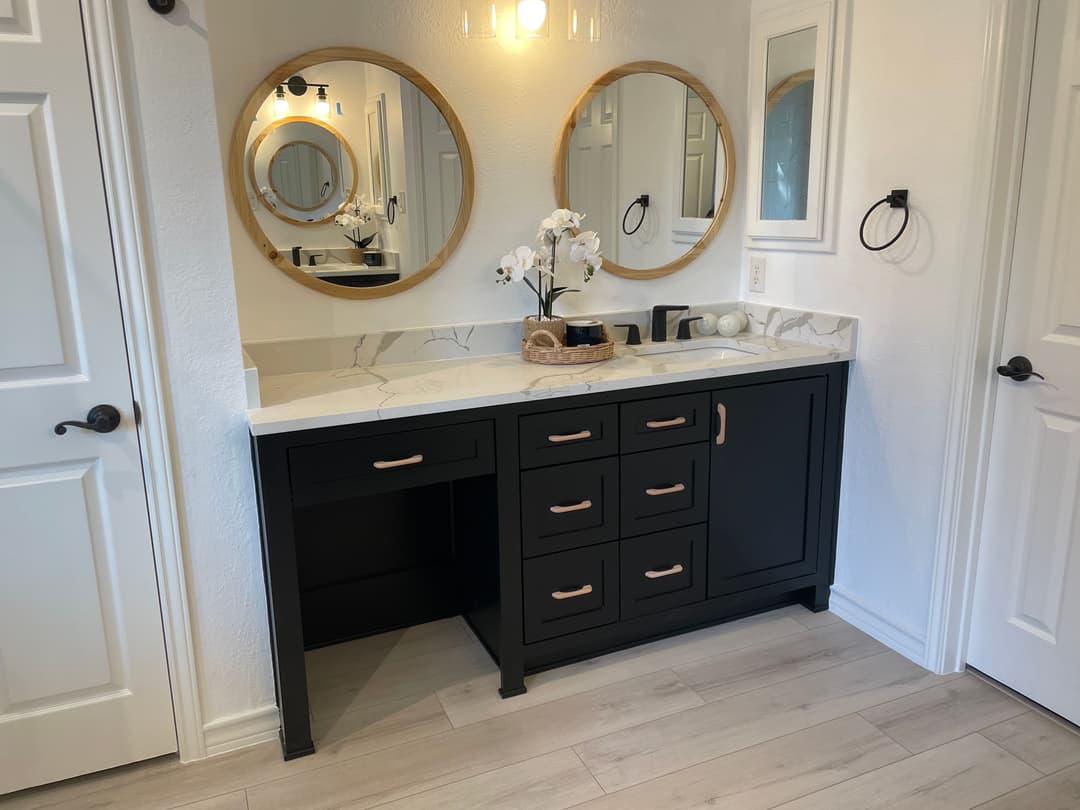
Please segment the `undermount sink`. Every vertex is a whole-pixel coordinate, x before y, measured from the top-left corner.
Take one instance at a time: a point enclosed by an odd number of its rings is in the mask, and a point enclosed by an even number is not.
[[[746,344],[739,344],[736,340],[728,338],[700,338],[687,341],[675,341],[646,344],[635,347],[635,354],[642,356],[665,355],[699,355],[703,352],[716,359],[724,359],[731,357],[757,355],[765,352],[765,347],[754,346]]]

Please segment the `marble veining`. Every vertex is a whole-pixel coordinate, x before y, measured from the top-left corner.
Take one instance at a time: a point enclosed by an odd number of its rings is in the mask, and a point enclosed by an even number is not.
[[[339,369],[266,376],[261,381],[262,407],[249,410],[252,432],[258,435],[365,422],[670,383],[849,360],[854,356],[848,349],[803,343],[763,334],[746,334],[735,339],[697,338],[700,350],[653,355],[655,343],[639,347],[617,346],[615,358],[595,364],[565,367],[536,365],[523,361],[518,353],[372,366],[357,365]]]

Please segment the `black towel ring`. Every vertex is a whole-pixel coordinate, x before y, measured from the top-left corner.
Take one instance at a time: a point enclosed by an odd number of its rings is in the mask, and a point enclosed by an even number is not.
[[[904,189],[894,190],[885,197],[874,204],[865,215],[860,226],[859,237],[863,247],[872,252],[882,251],[896,243],[905,231],[909,223],[910,213],[908,203],[908,190]],[[872,213],[880,206],[887,203],[892,208],[904,208],[904,217],[902,225],[894,237],[887,242],[879,246],[872,246],[865,239],[865,227]]]
[[[387,202],[386,213],[387,223],[392,226],[395,222],[398,203],[397,195],[390,197]]]
[[[649,204],[649,194],[642,194],[631,203],[624,214],[622,222],[622,230],[625,235],[633,235],[641,228],[644,221]],[[631,230],[627,230],[627,219],[635,206],[641,206],[641,213],[639,221],[635,227]]]

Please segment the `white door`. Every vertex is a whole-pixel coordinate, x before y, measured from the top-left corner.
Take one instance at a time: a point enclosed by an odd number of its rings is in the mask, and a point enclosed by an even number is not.
[[[617,264],[619,258],[618,245],[620,240],[615,237],[622,212],[617,210],[618,185],[616,168],[618,164],[616,129],[618,117],[618,89],[610,85],[593,98],[590,104],[581,111],[571,143],[568,159],[568,197],[572,208],[589,216],[583,227],[597,232],[605,239],[604,255]]]
[[[425,249],[421,264],[425,263],[443,250],[457,220],[461,206],[463,191],[463,172],[460,153],[453,133],[443,115],[425,93],[417,91],[420,113],[421,146],[423,170],[424,241]]]
[[[688,87],[686,93],[685,138],[684,160],[682,175],[682,210],[676,213],[676,217],[695,218],[710,218],[714,213],[717,181],[717,152],[718,132],[717,125],[704,101]]]
[[[1002,378],[999,383],[968,657],[968,663],[1074,722],[1080,723],[1080,258],[1080,29],[1080,0],[1042,0],[1040,11],[1017,236],[1003,345],[1004,364],[1014,355],[1024,355],[1046,379],[1017,382]]]
[[[139,449],[88,77],[78,0],[0,1],[0,251],[0,493],[0,794],[177,750]],[[76,428],[57,436],[53,427],[62,420],[85,419],[90,408],[104,402],[118,407],[123,417],[118,429],[106,435]]]

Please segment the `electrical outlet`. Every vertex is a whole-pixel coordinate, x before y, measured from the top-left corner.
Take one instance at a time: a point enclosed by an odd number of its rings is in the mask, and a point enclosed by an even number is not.
[[[755,293],[764,293],[766,289],[766,261],[764,256],[751,256],[750,261],[749,290]]]

